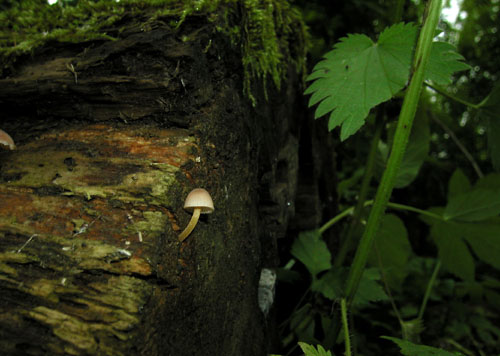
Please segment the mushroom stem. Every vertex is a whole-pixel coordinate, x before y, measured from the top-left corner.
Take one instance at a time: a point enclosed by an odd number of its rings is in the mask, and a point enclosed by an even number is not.
[[[188,224],[184,230],[183,230],[179,236],[179,241],[181,242],[185,240],[188,237],[195,227],[199,219],[201,211],[201,208],[194,208],[192,217],[191,218]]]

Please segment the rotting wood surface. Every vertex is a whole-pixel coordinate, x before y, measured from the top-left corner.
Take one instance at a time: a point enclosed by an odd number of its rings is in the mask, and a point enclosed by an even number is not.
[[[185,175],[181,167],[193,158],[197,143],[182,130],[146,130],[142,127],[118,129],[101,124],[46,134],[12,152],[2,153],[2,176],[7,182],[0,185],[0,287],[2,292],[0,322],[3,334],[0,346],[3,354],[14,354],[26,347],[26,355],[35,348],[48,354],[127,354],[131,349],[130,341],[140,333],[141,311],[154,293],[172,293],[181,275],[162,270],[156,251],[160,245],[176,249],[175,232],[180,229],[169,207],[169,200],[180,199],[177,174]],[[115,346],[118,338],[122,347]],[[166,239],[165,231],[171,231]]]
[[[9,77],[0,79],[1,128],[12,134],[19,149],[0,153],[0,348],[2,355],[182,355],[255,356],[266,355],[266,322],[257,304],[257,289],[260,267],[276,267],[276,238],[285,236],[289,218],[293,215],[297,168],[297,117],[301,104],[295,100],[299,92],[294,74],[280,92],[269,90],[270,100],[253,109],[242,93],[241,57],[202,19],[196,18],[176,31],[161,23],[148,32],[128,32],[124,39],[51,48],[23,61]],[[207,187],[215,202],[215,212],[199,222],[192,235],[182,244],[177,241],[178,233],[191,217],[181,206],[191,187]]]

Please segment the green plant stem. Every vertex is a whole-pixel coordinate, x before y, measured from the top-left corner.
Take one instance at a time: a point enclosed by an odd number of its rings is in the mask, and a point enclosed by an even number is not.
[[[368,195],[370,184],[374,174],[377,150],[384,124],[383,115],[383,110],[379,109],[377,117],[377,124],[374,136],[373,136],[364,174],[357,203],[354,210],[352,220],[345,238],[337,255],[334,262],[334,267],[342,266],[343,263],[347,254],[351,249],[354,241],[353,236],[356,229],[362,217],[365,205],[364,204]]]
[[[446,221],[442,216],[434,213],[410,206],[396,203],[388,202],[387,207],[397,210],[414,212],[423,215],[442,221]],[[355,208],[356,207],[349,207],[331,219],[326,223],[318,230],[321,235],[325,231],[343,218],[347,216],[352,214]],[[374,200],[369,200],[364,202],[363,206],[366,207],[373,205]]]
[[[482,345],[477,341],[473,335],[469,334],[469,338],[472,342],[476,348],[480,356],[486,356],[486,355],[481,349]],[[467,352],[469,353],[463,352],[467,355],[471,355],[475,356],[471,351]],[[464,351],[468,349],[463,348],[464,350]]]
[[[484,175],[481,170],[479,166],[472,155],[455,134],[447,125],[436,117],[429,110],[428,112],[429,116],[446,132],[471,164],[479,178],[482,178]]]
[[[394,186],[395,180],[407,146],[421,91],[426,67],[430,53],[435,30],[438,22],[441,6],[441,0],[430,0],[424,14],[423,25],[418,39],[412,68],[413,74],[406,94],[403,103],[395,134],[390,156],[375,198],[375,202],[370,212],[366,228],[358,245],[345,287],[345,295],[349,306],[356,293],[376,234]]]
[[[403,0],[396,0],[396,4],[394,8],[394,13],[392,22],[395,24],[401,22],[404,8],[404,5],[405,1]]]
[[[467,349],[454,340],[450,338],[447,338],[443,341],[445,341],[459,350],[463,353],[468,356],[475,356],[474,352],[471,351]],[[480,354],[482,355],[482,353],[480,350]]]
[[[326,230],[345,217],[352,214],[355,208],[354,207],[350,207],[337,215],[331,219],[329,221],[319,228],[318,233],[323,234]]]
[[[428,283],[427,286],[421,306],[419,311],[418,318],[419,320],[423,320],[423,315],[425,311],[427,303],[431,293],[433,285],[436,279],[440,269],[441,265],[441,261],[437,259],[437,262],[434,268],[434,270]]]
[[[342,324],[344,332],[345,354],[345,356],[351,356],[351,350],[350,337],[348,324],[347,311],[346,299],[342,298],[340,303],[341,305],[341,316]]]
[[[396,203],[388,202],[387,207],[397,210],[410,211],[436,219],[443,221],[447,221],[443,218],[443,216],[427,211],[423,210],[410,206]]]
[[[481,102],[482,103],[477,104],[471,103],[465,100],[446,91],[446,90],[435,84],[432,84],[428,82],[425,82],[425,85],[445,97],[449,99],[462,104],[473,109],[477,110],[481,108],[485,103],[486,99]]]
[[[383,284],[394,312],[401,326],[403,324],[403,320],[401,314],[398,309],[387,281],[387,279],[382,262],[380,250],[379,250],[376,241],[375,244],[375,249],[377,257],[377,260],[382,278]]]

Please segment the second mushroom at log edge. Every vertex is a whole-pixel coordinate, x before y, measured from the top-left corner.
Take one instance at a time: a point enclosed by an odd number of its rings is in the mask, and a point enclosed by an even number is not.
[[[198,221],[201,214],[209,214],[214,211],[214,207],[212,199],[209,193],[205,189],[201,188],[195,188],[190,192],[186,198],[184,205],[184,209],[188,211],[193,213],[193,214],[188,224],[179,236],[179,241],[182,242],[188,237],[195,227]]]
[[[7,148],[11,150],[14,150],[15,148],[15,144],[11,136],[6,132],[0,129],[0,147]]]

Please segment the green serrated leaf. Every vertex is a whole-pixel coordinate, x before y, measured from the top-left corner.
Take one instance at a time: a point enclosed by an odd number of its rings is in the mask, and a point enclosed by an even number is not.
[[[303,342],[298,342],[299,345],[302,350],[305,354],[305,356],[332,356],[331,352],[330,351],[326,351],[321,345],[317,345],[317,349],[313,346]]]
[[[392,288],[399,289],[408,272],[406,266],[412,250],[408,238],[407,232],[403,222],[395,215],[389,214],[384,216],[380,229],[375,240],[375,248],[373,248],[369,259],[369,263],[374,266],[383,268],[388,285]]]
[[[455,197],[468,192],[471,187],[471,185],[468,179],[462,171],[458,167],[450,178],[448,185],[448,201]]]
[[[357,131],[362,125],[371,108],[389,99],[406,85],[409,74],[412,50],[416,37],[417,28],[412,24],[401,24],[388,27],[380,36],[377,45],[365,35],[350,35],[337,43],[333,51],[327,53],[322,61],[315,66],[313,73],[307,80],[316,80],[306,89],[305,94],[313,94],[310,99],[309,106],[319,103],[314,117],[320,117],[331,112],[329,123],[329,130],[341,125],[341,140],[344,140]]]
[[[318,279],[313,281],[311,287],[312,291],[320,293],[325,297],[331,300],[335,300],[341,297],[343,289],[346,272],[344,269],[331,269]]]
[[[486,224],[460,224],[463,226],[462,231],[463,236],[467,241],[478,258],[496,268],[500,270],[500,225]]]
[[[491,173],[479,179],[474,186],[475,189],[498,190],[500,190],[500,173]]]
[[[353,301],[353,306],[361,308],[370,305],[371,302],[386,301],[388,298],[384,290],[378,281],[380,280],[380,274],[377,268],[367,268],[363,273],[358,290]],[[343,296],[343,289],[347,273],[347,269],[332,269],[316,280],[314,280],[311,286],[312,291],[320,293],[325,297],[331,300],[337,300]]]
[[[371,108],[391,98],[405,86],[409,78],[412,55],[417,33],[417,27],[412,24],[406,24],[400,23],[387,28],[382,32],[376,44],[368,37],[361,34],[350,34],[335,45],[314,68],[306,80],[314,82],[305,90],[305,94],[312,94],[308,106],[319,104],[315,112],[315,119],[330,113],[328,125],[329,131],[341,125],[341,141],[345,140],[362,126]],[[471,68],[466,64],[462,62],[463,57],[457,53],[451,44],[440,42],[434,42],[425,77],[440,84],[447,84],[451,82],[451,76],[454,72]]]
[[[423,163],[427,156],[429,147],[429,133],[427,130],[427,136],[420,136],[410,140],[404,157],[397,175],[394,187],[397,188],[403,188],[409,185],[416,178]]]
[[[463,354],[456,352],[452,353],[448,351],[441,349],[428,346],[415,344],[409,341],[387,336],[382,336],[380,337],[391,341],[397,344],[400,348],[403,355],[408,356],[464,356]]]
[[[419,110],[415,119],[414,124],[403,160],[398,171],[394,187],[397,188],[403,188],[409,185],[417,176],[421,166],[426,158],[427,158],[430,144],[430,131],[426,114]]]
[[[459,224],[452,222],[436,222],[431,229],[431,234],[438,248],[438,255],[444,268],[450,272],[466,281],[473,281],[474,279],[475,268],[473,258],[467,246],[461,237],[463,227]]]
[[[473,190],[453,197],[449,200],[444,212],[443,216],[446,220],[477,221],[500,215],[500,190],[473,189]]]
[[[361,280],[356,294],[353,301],[353,306],[362,307],[368,306],[372,302],[386,301],[389,299],[383,288],[380,283],[377,282],[380,280],[380,274],[377,268],[367,268],[364,272]]]
[[[321,238],[321,234],[316,230],[301,232],[298,237],[294,242],[291,249],[291,254],[304,264],[314,278],[315,278],[317,274],[331,268],[331,255],[325,243]]]
[[[456,52],[455,46],[445,42],[434,42],[432,48],[426,70],[426,79],[429,79],[440,85],[448,85],[452,83],[451,77],[453,73],[465,70],[472,68],[469,65],[463,62],[464,58]]]

